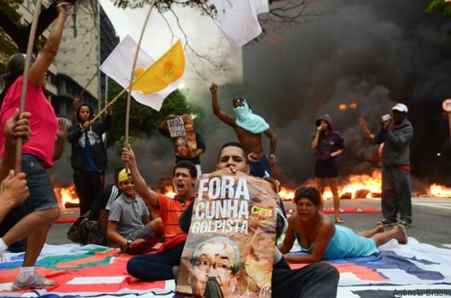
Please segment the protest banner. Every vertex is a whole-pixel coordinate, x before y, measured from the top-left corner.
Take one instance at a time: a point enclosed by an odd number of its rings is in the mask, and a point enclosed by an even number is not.
[[[180,115],[170,115],[165,119],[163,124],[161,127],[163,131],[167,131],[166,135],[170,137],[173,141],[176,155],[182,157],[190,157],[198,148],[196,133],[194,127],[194,122],[192,118],[189,114],[182,114]]]
[[[199,181],[197,196],[194,203],[190,229],[182,256],[177,284],[177,292],[198,297],[206,297],[212,295],[216,297],[271,297],[271,282],[275,244],[277,195],[274,191],[272,185],[266,181],[240,172],[232,176],[227,170],[219,170],[209,174],[202,175]]]

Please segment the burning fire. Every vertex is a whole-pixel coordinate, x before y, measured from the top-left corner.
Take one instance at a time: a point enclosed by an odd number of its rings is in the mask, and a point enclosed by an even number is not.
[[[342,111],[346,111],[348,107],[347,104],[339,104],[338,107],[339,110]]]
[[[381,175],[380,171],[375,171],[370,175],[352,175],[346,179],[348,182],[338,186],[338,193],[340,198],[348,198],[352,199],[359,198],[368,198],[377,197],[381,192]],[[293,199],[295,194],[294,190],[284,187],[282,187],[279,193],[280,197],[285,200],[289,200]],[[324,200],[329,200],[333,198],[333,195],[330,189],[326,189],[323,193],[322,196]]]
[[[358,108],[358,103],[354,102],[349,103],[351,104],[342,103],[338,105],[338,109],[341,111],[345,111],[349,109],[353,109],[354,110]]]
[[[451,198],[451,188],[446,187],[438,184],[432,184],[429,189],[429,194],[435,197],[447,198]]]
[[[75,189],[75,185],[71,184],[73,185],[71,185],[67,187],[56,187],[54,188],[54,192],[62,208],[67,208],[71,205],[75,207],[75,206],[79,205],[79,199],[76,193]]]
[[[294,199],[295,193],[295,191],[283,186],[282,186],[278,194],[279,194],[280,198],[282,198],[284,200],[290,200]]]
[[[174,190],[173,186],[168,184],[169,185],[165,185],[162,189],[163,189],[162,193],[166,196],[171,198],[175,198],[176,194],[176,192]]]

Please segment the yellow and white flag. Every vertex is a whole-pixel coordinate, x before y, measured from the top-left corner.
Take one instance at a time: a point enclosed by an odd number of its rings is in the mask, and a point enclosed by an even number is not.
[[[160,58],[156,61],[140,48],[136,65],[134,79],[131,96],[140,103],[159,111],[165,98],[174,91],[176,90],[185,70],[185,59],[183,49],[179,40]],[[137,48],[137,44],[128,34],[115,49],[111,53],[100,67],[101,71],[114,80],[124,88],[128,88],[130,81],[130,73],[133,62],[134,54]]]

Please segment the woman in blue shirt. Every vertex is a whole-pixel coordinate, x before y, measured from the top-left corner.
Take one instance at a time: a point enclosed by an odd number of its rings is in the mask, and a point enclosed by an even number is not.
[[[309,263],[318,262],[322,260],[329,260],[370,256],[379,252],[377,247],[387,242],[392,239],[396,239],[401,244],[407,244],[407,235],[404,227],[399,225],[390,230],[384,231],[384,226],[378,226],[371,230],[362,232],[358,234],[351,229],[341,225],[337,225],[326,216],[320,212],[321,204],[320,192],[316,188],[310,187],[301,187],[296,190],[295,199],[296,211],[295,215],[289,218],[289,224],[284,241],[280,250],[283,254],[287,254],[291,249],[296,239],[306,255],[284,255],[287,261],[293,263]]]

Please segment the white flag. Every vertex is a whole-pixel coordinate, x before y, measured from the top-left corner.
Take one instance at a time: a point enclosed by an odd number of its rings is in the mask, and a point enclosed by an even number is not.
[[[131,36],[127,35],[105,60],[99,69],[115,81],[124,88],[128,88],[130,81],[131,67],[132,69],[134,55],[137,47],[137,44]],[[159,111],[165,98],[177,89],[179,81],[177,81],[170,84],[169,86],[162,90],[151,94],[145,94],[139,91],[132,91],[131,96],[137,101],[158,111]],[[141,49],[140,48],[136,65],[136,69],[146,69],[154,63],[154,59]]]
[[[269,13],[270,9],[269,4],[269,0],[252,0],[252,4],[257,14]]]
[[[228,39],[234,44],[240,48],[261,34],[262,30],[257,18],[257,14],[251,0],[211,0],[217,10],[217,21],[218,25]]]

